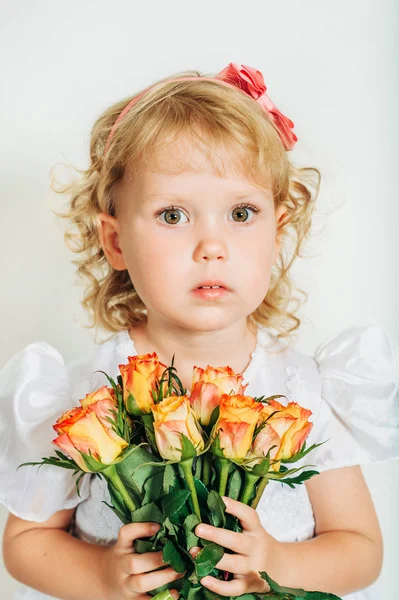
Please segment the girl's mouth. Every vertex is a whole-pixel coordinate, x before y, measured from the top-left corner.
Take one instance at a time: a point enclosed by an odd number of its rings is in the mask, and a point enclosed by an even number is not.
[[[205,287],[200,287],[194,290],[193,291],[194,295],[198,297],[203,299],[208,300],[218,299],[223,297],[230,292],[223,287],[219,286],[211,286],[213,287],[203,286]]]

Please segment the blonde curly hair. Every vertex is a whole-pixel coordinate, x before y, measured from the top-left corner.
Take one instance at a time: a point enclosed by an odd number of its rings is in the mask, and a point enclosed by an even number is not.
[[[128,163],[138,170],[142,164],[148,164],[154,150],[166,141],[175,141],[182,133],[206,149],[217,173],[223,176],[223,165],[217,150],[228,150],[229,162],[252,182],[272,190],[275,210],[283,204],[287,211],[277,227],[281,250],[272,271],[268,292],[260,305],[247,319],[253,326],[259,324],[275,330],[277,338],[290,338],[301,322],[295,314],[308,296],[305,291],[294,287],[290,272],[294,260],[301,255],[302,248],[309,235],[315,203],[319,192],[321,177],[320,171],[315,167],[297,168],[290,160],[278,133],[264,109],[242,91],[207,80],[169,81],[177,77],[194,76],[203,77],[199,71],[186,71],[160,80],[143,95],[118,124],[106,155],[104,151],[108,136],[118,116],[134,96],[125,98],[106,109],[95,122],[91,134],[89,167],[84,170],[75,169],[81,176],[65,185],[57,184],[52,177],[51,187],[56,193],[69,195],[66,213],[54,212],[57,216],[68,220],[70,224],[64,234],[66,246],[80,257],[72,263],[77,264],[77,276],[85,282],[84,296],[81,304],[93,319],[87,328],[100,328],[115,333],[135,326],[146,319],[146,307],[134,288],[127,270],[117,271],[107,261],[100,242],[98,213],[105,212],[116,217],[118,209],[114,185],[122,178]],[[300,292],[305,298],[294,297],[294,291]]]

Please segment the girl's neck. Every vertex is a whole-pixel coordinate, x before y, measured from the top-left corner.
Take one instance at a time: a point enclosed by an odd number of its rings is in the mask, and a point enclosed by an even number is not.
[[[251,355],[257,344],[257,335],[256,328],[243,321],[234,324],[227,329],[203,332],[182,330],[160,325],[153,325],[151,319],[129,329],[129,336],[133,341],[137,355],[146,354],[156,351],[160,361],[169,367],[174,353],[174,365],[183,385],[190,391],[192,382],[193,366],[204,368],[208,365],[215,367],[223,367],[228,365],[237,373],[243,373],[251,360]]]

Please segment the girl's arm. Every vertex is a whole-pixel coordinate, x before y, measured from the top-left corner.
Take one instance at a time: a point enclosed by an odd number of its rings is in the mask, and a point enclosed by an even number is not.
[[[6,524],[3,540],[3,555],[5,567],[13,578],[28,586],[32,587],[52,596],[77,600],[91,597],[99,600],[104,597],[101,569],[102,562],[101,558],[106,548],[73,538],[67,531],[76,508],[56,512],[48,521],[42,523],[27,521],[10,514]]]
[[[378,577],[381,571],[383,559],[383,540],[377,516],[370,493],[359,465],[325,471],[305,482],[315,517],[315,538],[301,542],[279,542],[279,571],[277,582],[284,586],[329,592],[342,596],[371,585]]]
[[[11,514],[6,525],[3,541],[3,553],[5,565],[12,577],[26,585],[52,596],[65,600],[120,600],[149,597],[146,592],[181,578],[184,574],[177,573],[162,561],[162,551],[137,554],[133,548],[133,540],[151,536],[160,526],[153,523],[133,523],[121,527],[117,542],[112,547],[89,543],[75,538],[67,532],[75,509],[58,511],[47,522],[39,523],[22,520]],[[178,591],[172,590],[172,597],[178,598]]]

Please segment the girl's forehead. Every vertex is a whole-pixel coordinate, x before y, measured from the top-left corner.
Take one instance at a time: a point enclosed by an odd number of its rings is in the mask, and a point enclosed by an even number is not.
[[[216,172],[212,164],[206,163],[201,165],[197,164],[186,168],[175,168],[167,169],[155,168],[151,165],[143,166],[134,173],[130,173],[124,180],[123,189],[128,190],[134,190],[142,196],[148,197],[170,193],[181,194],[189,193],[191,195],[201,194],[205,190],[226,195],[233,194],[240,194],[247,195],[262,192],[271,191],[267,188],[257,185],[243,174],[238,173],[232,169],[225,169],[223,174]]]
[[[263,180],[262,185],[246,172],[246,166],[233,151],[220,145],[216,147],[209,147],[199,142],[194,142],[188,138],[182,136],[177,140],[157,146],[147,155],[145,160],[138,163],[132,160],[127,163],[123,178],[125,184],[143,187],[171,182],[194,182],[200,180],[211,180],[215,178],[227,180],[233,185],[251,187],[270,188]]]
[[[186,136],[182,136],[177,139],[168,143],[164,143],[153,148],[147,160],[145,165],[147,172],[167,174],[178,174],[186,172],[207,172],[215,170],[218,171],[223,165],[225,170],[230,170],[234,172],[232,156],[231,152],[222,147],[207,146],[199,141],[195,143]]]

